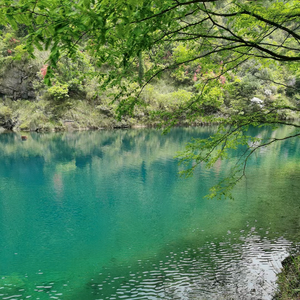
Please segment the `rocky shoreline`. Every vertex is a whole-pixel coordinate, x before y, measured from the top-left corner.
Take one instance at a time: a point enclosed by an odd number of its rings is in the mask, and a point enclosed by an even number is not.
[[[273,299],[276,300],[300,300],[300,254],[296,255],[291,255],[286,258],[281,262],[282,266],[281,272],[277,274],[277,286],[278,284],[277,292]]]

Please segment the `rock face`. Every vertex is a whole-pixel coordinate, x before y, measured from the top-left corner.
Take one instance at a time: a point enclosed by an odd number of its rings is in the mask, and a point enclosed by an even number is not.
[[[13,130],[13,127],[14,129],[15,124],[11,119],[7,120],[1,120],[0,118],[0,126],[7,130]]]
[[[12,112],[10,108],[6,106],[1,103],[0,106],[0,126],[6,129],[7,130],[12,130],[15,125],[15,123],[12,119]]]
[[[36,79],[37,69],[36,67],[26,64],[28,63],[17,61],[13,61],[6,66],[4,71],[0,75],[0,97],[6,97],[10,98],[14,100],[21,99],[35,99],[35,94],[33,86],[33,80]]]

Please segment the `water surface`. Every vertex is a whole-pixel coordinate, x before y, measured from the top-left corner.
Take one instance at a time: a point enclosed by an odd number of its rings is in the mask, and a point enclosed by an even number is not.
[[[299,139],[288,140],[260,150],[248,163],[247,178],[238,185],[234,192],[235,200],[220,201],[203,199],[212,185],[225,176],[229,165],[237,153],[233,153],[231,160],[218,162],[211,171],[200,166],[192,178],[186,179],[178,177],[179,165],[174,156],[193,137],[207,137],[214,131],[213,127],[201,128],[175,128],[166,136],[153,129],[38,134],[30,133],[27,141],[21,141],[19,134],[8,133],[0,135],[0,299],[52,299],[75,300],[118,299],[227,299],[270,299],[274,288],[275,273],[279,271],[281,260],[300,243],[300,194]],[[273,133],[268,129],[252,130],[253,135],[267,136]],[[282,137],[289,130],[281,127],[276,134]]]

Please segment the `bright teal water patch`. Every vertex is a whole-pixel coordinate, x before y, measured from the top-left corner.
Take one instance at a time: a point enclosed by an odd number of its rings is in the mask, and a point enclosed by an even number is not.
[[[0,299],[61,299],[66,300],[127,299],[191,299],[224,298],[227,294],[242,300],[241,296],[269,299],[272,291],[275,274],[288,250],[300,241],[299,163],[300,153],[300,143],[296,139],[274,144],[271,148],[263,148],[249,162],[246,180],[240,183],[235,190],[236,201],[202,200],[210,187],[226,174],[228,162],[219,162],[210,172],[200,166],[194,177],[188,179],[178,178],[179,168],[174,156],[191,137],[208,137],[214,128],[175,128],[166,137],[153,129],[47,134],[29,134],[27,141],[22,142],[18,134],[0,134]],[[266,128],[252,133],[266,136],[270,133]],[[287,129],[283,128],[277,131],[278,136],[288,133]]]

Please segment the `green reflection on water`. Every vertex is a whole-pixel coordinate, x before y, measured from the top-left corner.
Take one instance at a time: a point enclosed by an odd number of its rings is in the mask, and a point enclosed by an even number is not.
[[[249,233],[254,233],[261,238],[273,240],[283,236],[294,243],[299,242],[300,220],[299,186],[300,172],[299,163],[300,143],[296,139],[275,144],[267,149],[261,149],[261,153],[250,160],[247,171],[247,178],[235,188],[235,201],[219,201],[202,199],[210,187],[225,175],[231,162],[219,162],[209,171],[200,166],[195,175],[189,179],[178,178],[179,166],[173,157],[191,137],[207,137],[214,131],[213,127],[203,128],[175,128],[166,136],[153,129],[47,134],[30,134],[26,142],[22,142],[17,134],[0,134],[0,231],[0,275],[3,295],[13,295],[17,292],[24,297],[28,295],[48,299],[54,295],[60,299],[95,299],[109,297],[116,285],[106,286],[103,295],[93,293],[90,280],[110,274],[128,279],[128,269],[136,270],[148,268],[160,261],[165,261],[170,252],[181,252],[187,249],[198,249],[209,243],[226,243],[221,250],[228,254],[232,252],[231,245],[242,243]],[[266,137],[272,133],[268,128],[252,130],[252,134]],[[214,259],[208,259],[209,263],[202,271],[214,269]],[[288,133],[287,128],[281,128],[277,131],[278,137]],[[232,258],[220,256],[229,263]],[[62,296],[51,293],[54,289]],[[193,258],[193,250],[189,255]]]

